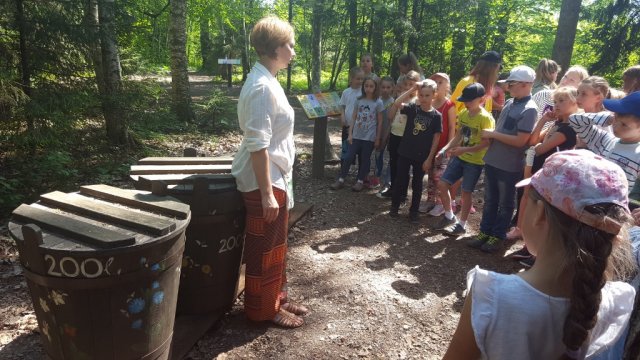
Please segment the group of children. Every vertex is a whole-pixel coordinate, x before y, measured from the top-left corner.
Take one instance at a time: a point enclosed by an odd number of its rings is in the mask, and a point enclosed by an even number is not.
[[[409,208],[409,221],[418,223],[423,189],[423,178],[427,173],[433,190],[428,191],[433,207],[429,213],[440,217],[432,227],[447,234],[459,236],[467,233],[467,219],[472,210],[472,195],[484,169],[484,203],[479,232],[469,240],[468,245],[491,253],[501,248],[505,240],[524,238],[526,246],[512,255],[524,261],[532,270],[515,275],[502,275],[476,268],[469,273],[469,292],[458,328],[445,358],[561,358],[610,357],[616,343],[620,343],[632,309],[635,290],[626,283],[610,280],[629,280],[624,269],[634,269],[625,225],[637,218],[635,225],[640,225],[640,210],[630,213],[629,202],[640,205],[640,181],[636,182],[640,172],[640,66],[631,67],[623,73],[623,91],[611,89],[604,78],[589,75],[583,67],[575,66],[568,69],[558,85],[554,84],[560,68],[554,61],[543,59],[536,70],[524,65],[515,67],[501,81],[497,81],[501,61],[499,53],[489,51],[483,55],[468,76],[461,80],[449,99],[449,76],[439,72],[426,79],[410,65],[399,64],[402,74],[395,85],[393,79],[366,76],[360,67],[350,71],[350,87],[342,95],[343,153],[340,176],[330,188],[340,190],[355,159],[359,156],[359,169],[353,191],[361,191],[369,173],[371,153],[376,149],[379,160],[387,147],[389,155],[389,176],[378,196],[391,198],[390,217],[398,217],[400,208],[406,198],[411,177],[412,196]],[[451,203],[460,187],[461,207],[458,219]],[[503,104],[494,94],[503,90],[511,97]],[[510,331],[515,313],[522,332]],[[536,322],[536,314],[550,312],[552,317]],[[505,342],[527,345],[517,349],[501,346]],[[374,175],[383,175],[381,160]],[[527,302],[529,311],[522,311],[521,302]],[[499,111],[492,114],[493,99]],[[535,332],[533,340],[522,341]]]

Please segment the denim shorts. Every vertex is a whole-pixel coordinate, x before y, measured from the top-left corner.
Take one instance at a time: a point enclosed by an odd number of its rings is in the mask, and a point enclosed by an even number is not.
[[[457,157],[450,158],[450,160],[445,170],[440,179],[451,186],[462,177],[462,182],[461,187],[463,191],[472,193],[479,179],[483,169],[483,165],[474,164],[461,160]]]

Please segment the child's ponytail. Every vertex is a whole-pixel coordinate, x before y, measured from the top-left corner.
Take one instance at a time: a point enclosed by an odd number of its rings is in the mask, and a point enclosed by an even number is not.
[[[545,205],[545,213],[555,239],[563,242],[565,257],[565,267],[573,273],[573,279],[569,310],[564,322],[563,333],[563,342],[569,351],[560,359],[570,359],[574,358],[573,354],[579,350],[587,338],[590,330],[595,326],[601,299],[601,291],[607,280],[620,280],[630,274],[633,270],[633,265],[630,248],[622,246],[614,246],[615,241],[619,241],[618,236],[595,228],[572,218],[548,203],[534,188],[530,186],[529,193],[535,201],[543,201]],[[583,210],[602,218],[603,222],[614,222],[618,224],[626,224],[630,220],[628,214],[618,205],[611,203],[606,203],[587,207]],[[620,233],[626,233],[626,229],[622,229]]]

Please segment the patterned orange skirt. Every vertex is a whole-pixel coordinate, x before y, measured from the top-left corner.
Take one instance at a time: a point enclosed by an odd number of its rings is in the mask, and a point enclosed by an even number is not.
[[[246,233],[244,249],[244,258],[246,263],[244,303],[246,316],[252,321],[263,321],[273,319],[280,308],[280,301],[282,296],[286,296],[286,274],[285,275],[286,262],[288,227],[288,215],[286,191],[273,187],[274,196],[279,206],[279,212],[276,220],[271,223],[265,223],[262,214],[262,207],[260,191],[256,190],[251,192],[243,193],[246,210]]]

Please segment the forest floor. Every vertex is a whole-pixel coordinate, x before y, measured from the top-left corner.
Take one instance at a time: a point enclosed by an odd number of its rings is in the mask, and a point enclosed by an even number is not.
[[[407,208],[401,210],[401,216],[395,219],[388,216],[390,201],[375,197],[376,190],[366,190],[357,194],[348,188],[333,192],[329,187],[339,171],[338,165],[326,165],[324,179],[311,178],[311,158],[313,138],[313,123],[306,118],[294,96],[290,100],[296,111],[295,138],[299,162],[297,166],[296,201],[313,205],[312,213],[294,226],[289,233],[288,276],[290,297],[312,309],[303,327],[292,330],[247,321],[242,311],[242,296],[237,300],[232,309],[201,338],[187,355],[185,359],[380,359],[436,359],[442,357],[456,327],[464,300],[467,272],[475,266],[501,272],[516,272],[523,268],[506,256],[520,245],[511,243],[498,253],[486,254],[465,245],[466,240],[477,231],[482,209],[482,185],[474,195],[474,205],[478,213],[471,215],[467,237],[457,238],[446,237],[429,228],[436,219],[423,214],[418,225],[408,222]],[[37,322],[15,248],[4,223],[0,225],[0,359],[33,359],[46,358],[40,342]],[[168,155],[180,154],[185,145],[195,147],[205,154],[233,153],[241,138],[236,132],[212,145],[205,138],[189,137],[191,143],[176,141],[164,144]],[[192,78],[192,91],[195,101],[202,100],[211,90],[212,84],[206,77]],[[329,128],[334,149],[339,152],[340,132],[338,121],[330,121]],[[237,86],[228,90],[230,95],[237,96],[239,90]]]

